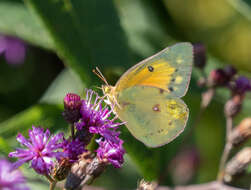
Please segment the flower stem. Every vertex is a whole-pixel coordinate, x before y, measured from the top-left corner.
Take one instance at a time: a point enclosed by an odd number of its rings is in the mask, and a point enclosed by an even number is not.
[[[50,185],[50,189],[48,190],[54,190],[56,186],[57,182],[58,181],[53,181],[55,182],[51,182]]]
[[[56,185],[57,181],[53,179],[50,175],[46,174],[45,175],[45,176],[48,180],[50,184],[50,186],[49,190],[54,190],[54,189]]]
[[[233,118],[231,117],[226,117],[226,141],[223,153],[221,159],[219,168],[218,177],[218,181],[223,181],[224,177],[225,170],[225,166],[228,159],[228,158],[233,146],[231,141],[230,140],[230,135],[232,131],[233,125]]]
[[[71,124],[71,133],[72,139],[75,139],[75,129],[74,131],[75,127],[74,129],[74,124]]]

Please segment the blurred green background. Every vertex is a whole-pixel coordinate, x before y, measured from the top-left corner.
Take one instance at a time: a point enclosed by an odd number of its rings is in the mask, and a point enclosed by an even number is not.
[[[0,29],[1,37],[10,36],[22,39],[27,52],[24,61],[19,64],[10,64],[2,53],[0,56],[0,156],[6,156],[17,144],[15,137],[18,131],[26,134],[32,124],[41,125],[54,131],[62,130],[67,131],[67,124],[60,115],[63,109],[63,97],[68,91],[82,94],[85,87],[97,90],[96,86],[101,86],[101,81],[92,73],[92,69],[98,66],[111,84],[115,83],[122,73],[139,61],[150,56],[164,48],[180,41],[188,41],[193,43],[202,42],[207,48],[207,58],[206,73],[215,68],[222,67],[226,64],[232,64],[242,74],[250,78],[251,66],[251,0],[110,0],[102,1],[92,0],[0,0]],[[149,180],[160,180],[163,185],[174,185],[209,182],[216,179],[220,157],[224,145],[225,129],[225,123],[223,109],[224,102],[231,96],[227,89],[217,91],[216,97],[202,116],[201,121],[196,128],[191,128],[194,119],[199,112],[201,89],[195,84],[201,75],[198,69],[194,68],[190,88],[184,99],[190,109],[190,118],[184,133],[168,145],[155,149],[149,149],[132,137],[123,126],[122,133],[127,153],[125,165],[120,169],[109,168],[95,183],[108,189],[130,189],[135,188],[139,180],[144,177]],[[22,168],[33,187],[44,189],[47,185],[42,178],[35,174],[27,167]],[[234,121],[235,125],[246,116],[250,116],[251,108],[251,102],[249,94],[245,100],[243,110]],[[249,186],[251,179],[251,166],[250,173],[234,181],[234,185],[245,188]],[[187,132],[192,134],[185,139]],[[250,141],[244,145],[251,145]]]

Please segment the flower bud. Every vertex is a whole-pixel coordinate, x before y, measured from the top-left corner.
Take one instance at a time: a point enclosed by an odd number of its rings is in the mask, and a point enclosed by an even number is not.
[[[242,94],[242,95],[249,91],[251,91],[251,83],[249,79],[243,76],[241,76],[237,78],[234,83],[232,87],[231,86],[233,94]]]
[[[229,100],[226,102],[224,109],[225,115],[228,117],[233,117],[237,115],[240,111],[242,107],[242,98],[238,96],[235,96],[233,97]]]
[[[229,82],[228,79],[229,79],[225,73],[223,69],[214,69],[216,70],[212,70],[209,76],[208,80],[209,86],[221,86],[225,85]]]
[[[222,69],[218,69],[212,70],[208,78],[209,87],[210,86],[224,86],[228,85],[233,78],[237,72],[235,68],[231,66],[226,66],[226,67]]]
[[[195,43],[194,45],[193,43],[194,57],[194,65],[199,68],[202,69],[205,67],[206,63],[206,47],[201,43]]]
[[[70,123],[73,123],[78,121],[81,116],[80,113],[80,109],[82,104],[80,96],[76,94],[70,93],[69,93],[65,96],[64,101],[64,109],[63,116],[66,121]]]
[[[224,179],[226,182],[230,182],[232,179],[232,177],[240,174],[243,173],[248,166],[251,162],[251,147],[247,147],[238,152],[236,156],[235,156],[227,163],[225,173]]]
[[[225,67],[224,66],[223,70],[225,74],[229,79],[229,80],[232,79],[237,72],[237,71],[233,66],[229,65]]]
[[[143,179],[142,179],[139,184],[137,190],[156,190],[157,186],[157,183],[155,182],[148,182]]]
[[[236,146],[244,142],[251,137],[251,118],[247,118],[243,120],[242,120],[240,124],[236,127],[234,129],[230,136],[230,140],[232,143],[232,144]]]

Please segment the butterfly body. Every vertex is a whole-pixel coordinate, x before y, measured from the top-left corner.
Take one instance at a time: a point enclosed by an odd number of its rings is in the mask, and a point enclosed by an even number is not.
[[[185,103],[179,98],[185,95],[189,84],[191,74],[193,55],[192,45],[188,43],[180,43],[165,49],[153,56],[137,64],[127,71],[118,81],[115,86],[105,85],[102,86],[103,92],[107,97],[109,102],[114,106],[114,111],[120,119],[127,122],[126,125],[133,136],[149,147],[157,147],[166,144],[178,136],[184,129],[189,115],[189,111]]]

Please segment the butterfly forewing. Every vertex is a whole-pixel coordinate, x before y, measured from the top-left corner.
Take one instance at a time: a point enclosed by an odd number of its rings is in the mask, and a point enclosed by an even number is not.
[[[193,57],[193,51],[191,43],[179,43],[175,45],[165,49],[153,56],[139,63],[127,71],[120,79],[117,83],[114,90],[118,93],[128,88],[135,86],[146,86],[159,88],[170,93],[173,97],[182,97],[186,93],[190,79],[192,67]]]

